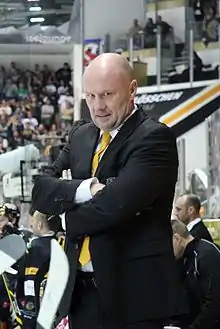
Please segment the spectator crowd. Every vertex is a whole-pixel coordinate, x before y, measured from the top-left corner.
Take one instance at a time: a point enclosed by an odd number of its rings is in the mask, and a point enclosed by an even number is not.
[[[157,37],[156,36],[158,28],[159,26],[162,39],[162,44],[164,48],[169,48],[170,43],[172,36],[173,28],[165,21],[164,21],[160,15],[157,15],[155,22],[152,18],[148,18],[147,22],[146,22],[145,26],[142,26],[137,19],[133,19],[133,24],[129,30],[128,35],[128,36],[133,38],[134,46],[136,48],[155,48],[156,46],[156,41]]]
[[[66,140],[68,132],[73,120],[73,110],[74,104],[73,91],[71,79],[71,70],[67,62],[62,67],[56,71],[51,70],[47,65],[41,66],[37,63],[33,70],[25,69],[20,68],[16,63],[12,62],[9,69],[2,66],[0,69],[0,154],[4,153],[31,142],[40,148],[43,152],[47,153],[51,145],[56,145]]]

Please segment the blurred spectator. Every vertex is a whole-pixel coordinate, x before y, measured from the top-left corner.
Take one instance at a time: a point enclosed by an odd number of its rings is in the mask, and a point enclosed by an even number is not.
[[[57,80],[62,81],[62,83],[66,86],[68,85],[71,79],[71,69],[68,63],[64,63],[63,67],[56,72],[56,76]]]
[[[63,82],[65,81],[61,80],[57,90],[57,92],[59,95],[64,94],[68,91],[68,87],[64,85],[66,84]]]
[[[69,101],[71,100],[66,99],[64,104],[63,105],[61,109],[61,121],[68,125],[71,125],[73,121],[73,110],[74,112],[73,106],[73,102]]]
[[[18,87],[15,93],[15,97],[18,99],[24,99],[28,97],[29,93],[28,89],[24,86],[23,82],[19,82]]]
[[[73,105],[74,103],[74,99],[72,95],[69,95],[71,94],[67,91],[64,93],[60,94],[60,96],[58,100],[58,104],[60,108],[61,113],[64,109],[65,111],[66,105],[66,101],[67,101]]]
[[[142,27],[137,19],[134,19],[133,21],[133,25],[131,27],[129,31],[129,36],[136,37],[134,36],[138,36],[139,33],[143,31],[143,27]]]
[[[46,98],[44,101],[43,105],[41,107],[41,121],[45,126],[49,128],[51,126],[53,119],[54,115],[54,111],[55,111],[54,107],[51,103],[51,102],[50,98]]]
[[[13,82],[9,77],[6,81],[6,83],[3,89],[3,96],[8,99],[13,98],[16,94],[17,90],[17,86],[16,86],[15,82]]]
[[[0,115],[4,115],[4,114],[8,116],[10,116],[12,113],[12,109],[8,101],[4,100],[2,100],[2,102],[0,104]]]
[[[128,36],[133,38],[134,47],[142,48],[143,40],[143,27],[142,27],[137,19],[134,19],[133,22],[133,24],[129,30],[128,35]]]
[[[201,1],[195,1],[193,2],[193,6],[194,16],[196,21],[199,22],[203,21],[204,17],[204,9],[203,9]]]
[[[205,15],[202,28],[203,34],[203,41],[205,45],[207,45],[211,42],[215,42],[218,41],[218,26],[219,24],[217,19],[216,16],[214,8],[210,7],[206,12]]]
[[[147,47],[155,47],[156,45],[156,30],[155,25],[152,18],[148,18],[147,22],[144,28],[144,42],[146,46]]]
[[[163,21],[161,16],[159,14],[156,19],[156,25],[159,26],[160,26],[161,30],[161,34],[164,39],[169,35],[169,33],[173,31],[173,29],[167,22]]]

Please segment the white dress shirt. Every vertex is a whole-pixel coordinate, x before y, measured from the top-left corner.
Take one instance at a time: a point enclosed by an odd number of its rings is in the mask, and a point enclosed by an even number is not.
[[[188,224],[187,227],[188,231],[190,232],[196,224],[197,224],[202,221],[201,218],[197,218],[195,219]]]

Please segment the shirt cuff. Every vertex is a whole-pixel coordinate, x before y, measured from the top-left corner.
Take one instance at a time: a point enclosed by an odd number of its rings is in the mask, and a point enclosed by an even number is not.
[[[76,204],[80,204],[88,201],[92,199],[91,189],[91,185],[99,182],[97,178],[96,177],[92,177],[94,178],[87,179],[83,181],[82,182],[79,186],[76,191],[75,198],[75,202]]]
[[[99,182],[97,178],[95,177],[81,181],[83,182],[79,185],[79,186],[76,191],[75,198],[75,203],[78,204],[86,202],[92,199],[91,189],[91,185]],[[62,228],[65,230],[66,230],[66,224],[65,217],[65,213],[64,213],[60,215],[61,219]]]
[[[66,226],[65,213],[63,213],[60,215],[61,219],[61,225],[64,231],[66,231]]]

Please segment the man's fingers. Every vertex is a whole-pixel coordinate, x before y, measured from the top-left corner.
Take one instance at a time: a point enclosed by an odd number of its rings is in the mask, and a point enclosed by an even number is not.
[[[95,183],[93,185],[92,183],[91,189],[91,193],[93,197],[97,192],[98,192],[102,190],[105,186],[104,184],[99,183]]]

